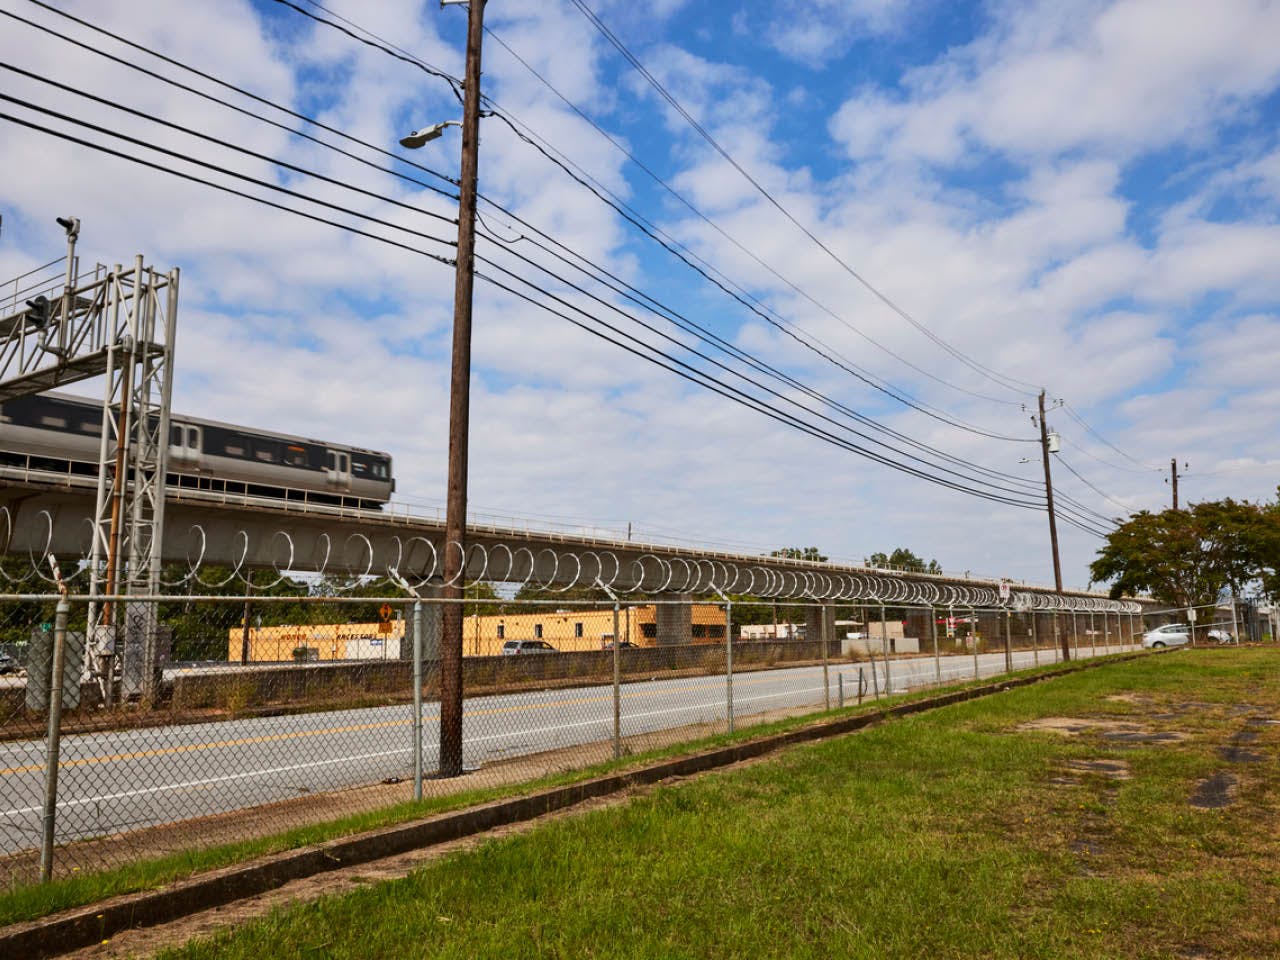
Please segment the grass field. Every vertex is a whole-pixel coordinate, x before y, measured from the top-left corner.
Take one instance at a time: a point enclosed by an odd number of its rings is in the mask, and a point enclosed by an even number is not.
[[[484,843],[399,880],[280,911],[219,937],[172,950],[168,958],[367,957],[1267,957],[1280,955],[1280,760],[1280,654],[1272,650],[1185,651],[1073,674],[1039,685],[889,723],[855,735],[790,750],[764,762],[653,790],[624,805],[557,819],[525,834]]]
[[[115,895],[152,889],[210,870],[252,860],[262,856],[295,849],[494,800],[517,796],[723,745],[757,739],[837,716],[878,711],[889,705],[931,697],[937,690],[922,688],[912,692],[850,708],[797,716],[739,728],[734,734],[718,734],[685,741],[521,783],[440,795],[403,803],[229,843],[197,845],[183,851],[142,859],[98,871],[86,870],[56,879],[47,884],[24,884],[0,888],[0,926],[35,919],[62,910],[96,902]],[[1067,668],[1057,665],[1019,671],[1014,676],[1053,673]],[[960,689],[991,682],[987,679],[948,685],[948,689]]]

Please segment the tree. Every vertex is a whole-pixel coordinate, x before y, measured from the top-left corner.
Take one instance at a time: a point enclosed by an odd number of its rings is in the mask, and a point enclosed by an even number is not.
[[[1138,513],[1111,532],[1090,569],[1094,582],[1111,582],[1111,597],[1146,593],[1172,606],[1184,608],[1214,604],[1226,588],[1238,594],[1245,585],[1257,581],[1275,585],[1280,554],[1280,503],[1265,505],[1228,499],[1191,505],[1188,509]]]
[[[867,560],[871,565],[879,567],[890,567],[933,574],[940,574],[942,570],[941,566],[936,559],[927,562],[909,549],[904,547],[898,547],[890,554],[878,552],[871,555]]]
[[[771,551],[770,556],[780,558],[795,559],[814,562],[827,562],[829,557],[821,553],[818,547],[810,546],[805,548],[793,547],[786,547]]]

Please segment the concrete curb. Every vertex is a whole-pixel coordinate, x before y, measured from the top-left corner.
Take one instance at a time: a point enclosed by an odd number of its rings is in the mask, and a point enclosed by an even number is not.
[[[155,925],[272,890],[287,882],[404,853],[527,820],[632,787],[700,773],[766,755],[792,745],[811,742],[869,727],[887,718],[906,716],[1033,684],[1079,670],[1144,656],[1133,652],[1103,661],[1080,662],[1067,670],[1000,681],[863,714],[809,725],[783,733],[512,799],[508,799],[285,852],[201,874],[158,889],[122,895],[101,902],[0,929],[0,955],[38,960],[102,942],[121,930]]]

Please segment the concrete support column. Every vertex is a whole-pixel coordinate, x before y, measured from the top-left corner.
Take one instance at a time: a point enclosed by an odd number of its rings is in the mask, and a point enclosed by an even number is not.
[[[805,608],[806,624],[806,640],[813,641],[825,640],[829,642],[834,638],[835,630],[835,607],[829,604],[821,606],[810,606]]]
[[[661,598],[668,601],[673,600],[678,602],[657,603],[655,612],[656,626],[656,641],[658,645],[686,645],[692,643],[692,596],[688,594],[673,594]]]
[[[931,614],[929,610],[910,608],[906,611],[905,620],[904,637],[918,639],[920,651],[932,651]]]

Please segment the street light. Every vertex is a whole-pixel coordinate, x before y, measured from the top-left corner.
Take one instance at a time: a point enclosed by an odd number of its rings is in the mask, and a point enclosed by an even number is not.
[[[448,126],[461,126],[461,121],[448,120],[413,132],[399,140],[401,146],[411,149],[417,149],[423,147],[426,143],[439,138]]]

